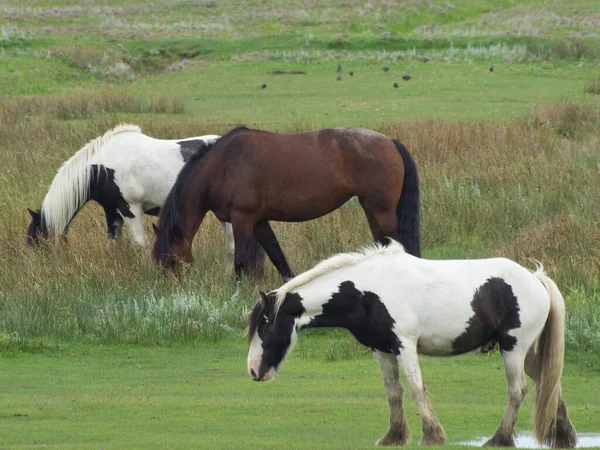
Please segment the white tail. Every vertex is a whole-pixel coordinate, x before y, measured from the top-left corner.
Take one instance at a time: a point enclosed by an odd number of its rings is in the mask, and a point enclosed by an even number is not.
[[[125,132],[131,132],[142,133],[139,126],[128,124],[122,124],[91,141],[76,153],[60,167],[43,202],[41,212],[42,220],[46,227],[50,236],[58,236],[62,234],[73,217],[88,199],[91,172],[90,167],[90,162],[93,156],[111,139],[117,134]]]
[[[543,330],[538,340],[534,366],[535,380],[535,394],[534,427],[536,438],[540,443],[552,445],[555,436],[558,408],[561,389],[560,382],[563,366],[565,344],[564,340],[565,326],[565,307],[563,297],[553,280],[548,277],[540,265],[534,274],[542,283],[548,292],[550,299],[550,311]]]

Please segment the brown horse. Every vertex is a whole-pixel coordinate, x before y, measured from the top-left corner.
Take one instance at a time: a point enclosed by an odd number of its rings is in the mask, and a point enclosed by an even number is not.
[[[268,221],[300,222],[318,218],[340,207],[355,195],[364,209],[374,240],[383,242],[386,235],[401,242],[410,254],[420,257],[419,222],[419,187],[416,167],[406,148],[399,142],[374,131],[358,128],[340,128],[290,134],[278,134],[241,127],[232,130],[203,152],[193,157],[182,169],[161,211],[152,254],[167,269],[178,270],[181,260],[190,264],[193,260],[191,250],[192,241],[207,212],[212,211],[218,219],[232,224],[235,244],[234,266],[238,277],[247,269],[249,241],[255,236],[283,278],[288,279],[293,275]]]

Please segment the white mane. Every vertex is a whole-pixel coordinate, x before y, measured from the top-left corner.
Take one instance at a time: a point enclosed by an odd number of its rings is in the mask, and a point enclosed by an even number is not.
[[[397,241],[392,240],[386,247],[380,243],[374,243],[363,248],[357,252],[345,253],[340,253],[320,262],[314,267],[290,280],[275,291],[276,295],[276,302],[275,309],[277,311],[285,299],[286,295],[292,291],[321,276],[342,268],[354,265],[377,256],[401,253],[405,253],[404,247]]]
[[[142,133],[140,127],[132,124],[120,124],[100,137],[91,141],[78,151],[60,167],[43,202],[41,212],[49,234],[56,236],[62,234],[75,213],[79,210],[86,200],[89,192],[90,178],[90,163],[92,156],[117,134],[128,132]]]

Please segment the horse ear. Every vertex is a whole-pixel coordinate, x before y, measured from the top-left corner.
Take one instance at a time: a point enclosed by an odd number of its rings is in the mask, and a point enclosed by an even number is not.
[[[40,217],[40,213],[38,209],[38,211],[34,211],[28,208],[27,209],[27,210],[30,215],[32,219],[35,219]]]
[[[264,309],[267,309],[269,305],[269,299],[267,295],[262,291],[259,291],[260,299],[262,305]]]
[[[152,228],[155,235],[156,236],[160,235],[159,234],[159,228],[155,225],[157,224],[152,223]]]

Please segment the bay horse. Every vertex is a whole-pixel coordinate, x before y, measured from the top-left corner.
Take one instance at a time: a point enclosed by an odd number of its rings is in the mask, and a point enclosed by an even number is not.
[[[44,199],[41,210],[27,210],[32,218],[27,230],[26,243],[31,246],[39,243],[40,237],[65,237],[70,223],[83,206],[90,200],[96,201],[104,209],[109,238],[114,239],[120,237],[124,222],[134,244],[143,246],[147,243],[143,223],[144,214],[157,216],[184,163],[197,154],[206,151],[208,144],[218,138],[217,134],[173,140],[157,139],[143,134],[139,126],[130,124],[121,124],[88,143],[60,167]],[[226,238],[224,265],[233,268],[234,244],[231,224],[221,222]],[[252,263],[258,267],[264,259],[264,253],[256,241],[250,243]]]
[[[266,294],[262,293],[251,313],[248,330],[249,351],[247,364],[249,376],[257,382],[272,379],[296,341],[298,330],[315,327],[340,327],[349,330],[360,343],[371,348],[381,370],[390,410],[390,425],[388,433],[378,441],[378,445],[405,445],[411,439],[402,404],[403,387],[399,377],[398,362],[404,371],[412,398],[420,413],[423,432],[422,445],[442,445],[445,441],[445,433],[434,412],[421,376],[418,354],[442,357],[458,355],[478,349],[486,352],[498,345],[503,358],[507,383],[507,405],[501,424],[486,446],[515,446],[514,435],[518,412],[527,391],[526,373],[535,383],[534,429],[537,441],[556,447],[574,448],[577,438],[576,431],[569,419],[560,384],[564,355],[565,309],[564,300],[556,285],[545,273],[541,264],[532,272],[510,260],[502,258],[471,260],[425,260],[409,255],[399,243],[391,242],[387,247],[378,244],[359,253],[340,254],[324,261],[275,290]]]
[[[399,142],[374,131],[360,128],[338,128],[291,134],[280,134],[238,127],[212,143],[207,151],[193,157],[182,170],[161,211],[152,255],[163,267],[178,271],[181,261],[192,263],[191,245],[194,237],[207,212],[212,211],[218,219],[232,224],[235,243],[235,272],[239,276],[246,271],[250,238],[255,236],[282,277],[288,279],[294,277],[268,221],[301,222],[317,218],[337,209],[353,197],[357,196],[367,218],[373,238],[380,241],[389,236],[401,241],[410,253],[420,257],[419,224],[419,190],[417,169],[407,149]]]

